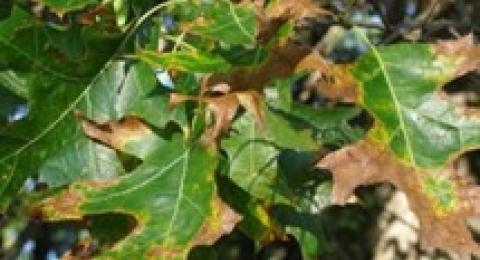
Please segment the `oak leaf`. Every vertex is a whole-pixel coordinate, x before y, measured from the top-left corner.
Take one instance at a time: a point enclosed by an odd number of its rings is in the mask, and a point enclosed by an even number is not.
[[[100,142],[111,147],[116,150],[132,154],[141,158],[146,157],[162,140],[159,136],[154,133],[141,119],[133,116],[128,116],[117,122],[115,121],[109,121],[102,123],[98,123],[85,117],[84,115],[77,111],[75,115],[80,124],[85,135],[92,139]]]
[[[434,172],[422,171],[400,163],[390,152],[382,150],[377,144],[364,140],[326,156],[316,166],[330,169],[333,174],[334,184],[332,198],[335,204],[344,205],[352,194],[357,186],[386,182],[390,182],[407,195],[410,208],[419,217],[420,227],[419,235],[421,244],[425,247],[436,247],[466,254],[479,249],[464,221],[480,212],[480,205],[477,201],[480,197],[480,188],[469,183],[457,175],[452,165]],[[447,212],[441,212],[441,205],[437,205],[438,199],[444,197],[446,201],[453,196],[457,200],[454,206]],[[433,186],[453,185],[444,189],[434,189],[435,194],[427,192],[429,183]]]
[[[480,119],[471,114],[467,114],[444,98],[439,90],[446,83],[471,71],[480,69],[480,46],[474,44],[470,35],[454,41],[445,41],[434,44],[400,44],[388,46],[376,47],[370,44],[371,50],[362,56],[350,70],[358,83],[358,97],[355,101],[367,110],[375,119],[374,127],[369,130],[364,140],[335,152],[320,161],[319,166],[332,170],[335,184],[333,194],[334,202],[342,205],[357,186],[387,181],[392,183],[407,194],[410,206],[420,220],[420,233],[422,244],[426,246],[437,247],[467,255],[480,250],[466,226],[466,220],[479,212],[478,207],[479,188],[468,183],[452,170],[452,162],[463,152],[480,147]]]
[[[295,69],[297,71],[311,71],[315,74],[311,76],[313,81],[315,81],[314,85],[321,95],[321,96],[335,100],[353,103],[357,101],[359,95],[358,84],[349,71],[351,65],[340,65],[334,64],[323,57],[319,53],[314,51],[303,58],[297,65]]]
[[[217,166],[218,158],[216,150],[198,143],[185,143],[181,135],[174,135],[171,139],[158,145],[156,150],[147,156],[139,166],[129,174],[106,181],[83,181],[74,183],[67,188],[35,204],[32,211],[49,221],[70,220],[79,220],[89,215],[117,213],[128,215],[135,219],[136,225],[130,233],[111,248],[101,254],[98,258],[129,258],[184,259],[191,248],[197,245],[211,244],[223,234],[230,232],[241,218],[217,197],[214,176]]]
[[[240,67],[226,73],[217,73],[205,79],[202,85],[202,89],[208,89],[212,86],[224,83],[229,85],[233,91],[244,90],[255,90],[260,91],[271,81],[275,79],[291,76],[295,71],[297,65],[310,51],[306,48],[290,42],[288,44],[276,47],[271,50],[266,59],[256,66],[252,67]]]
[[[215,117],[215,121],[213,125],[205,131],[202,139],[208,143],[211,143],[216,140],[219,136],[227,131],[240,106],[241,106],[251,115],[252,115],[259,127],[263,125],[263,116],[260,109],[260,103],[261,97],[256,91],[239,91],[213,97],[205,96],[191,96],[174,93],[170,94],[170,104],[174,106],[189,100],[195,101],[206,104],[208,110],[212,112]],[[218,89],[221,87],[213,87],[213,89]]]
[[[265,12],[268,19],[288,18],[292,19],[297,20],[308,18],[314,18],[320,16],[326,15],[330,15],[331,13],[325,9],[321,8],[318,3],[312,0],[275,0],[268,4]]]

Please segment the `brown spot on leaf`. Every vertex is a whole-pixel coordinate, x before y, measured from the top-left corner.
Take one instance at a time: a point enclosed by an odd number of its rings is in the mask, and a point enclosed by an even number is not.
[[[449,40],[439,41],[433,45],[436,54],[440,55],[445,56],[452,59],[460,59],[460,64],[458,64],[455,73],[455,77],[459,77],[469,72],[476,70],[480,70],[480,46],[475,44],[474,41],[473,34],[470,34],[455,40]]]
[[[170,259],[177,258],[183,254],[185,252],[179,249],[162,247],[163,246],[153,246],[147,253],[148,260],[149,259]]]
[[[52,221],[65,220],[77,220],[81,219],[83,214],[80,211],[79,206],[85,199],[81,193],[70,186],[69,188],[63,191],[57,196],[48,198],[44,200],[33,208],[33,212],[40,213],[41,217]]]
[[[317,166],[330,169],[333,175],[334,182],[333,191],[333,200],[335,204],[344,205],[348,197],[353,194],[355,188],[359,186],[382,182],[390,182],[407,195],[410,207],[420,220],[420,242],[423,247],[436,247],[462,254],[469,254],[473,252],[477,252],[479,248],[466,225],[466,219],[479,212],[479,206],[480,188],[469,184],[461,178],[453,173],[452,168],[445,168],[439,174],[443,177],[449,177],[454,184],[457,191],[458,200],[453,207],[443,211],[439,211],[432,199],[425,191],[423,186],[425,176],[429,174],[399,163],[388,151],[381,150],[371,141],[364,140],[330,154],[320,161]]]
[[[91,187],[97,189],[99,189],[108,186],[112,186],[116,185],[120,182],[120,178],[114,178],[110,179],[94,180],[86,180],[81,183],[84,183],[86,186]]]
[[[86,239],[81,239],[74,248],[66,252],[61,258],[63,260],[83,260],[92,259],[95,254],[98,253],[98,248],[94,245],[93,241]]]
[[[204,224],[202,228],[198,233],[192,243],[193,246],[206,245],[213,245],[222,235],[231,233],[235,227],[238,222],[243,218],[239,215],[225,203],[216,195],[212,202],[212,214]]]
[[[117,150],[122,151],[126,143],[132,140],[139,139],[152,133],[150,128],[139,118],[129,116],[124,118],[118,122],[111,121],[113,122],[98,123],[85,117],[84,115],[77,111],[76,110],[75,116],[80,123],[83,131],[88,137],[103,143]]]

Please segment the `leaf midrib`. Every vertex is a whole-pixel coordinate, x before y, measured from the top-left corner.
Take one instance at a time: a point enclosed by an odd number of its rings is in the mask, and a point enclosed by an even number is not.
[[[239,18],[235,12],[234,8],[231,2],[229,1],[228,1],[230,12],[234,19],[235,23],[239,26],[240,30],[244,35],[248,37],[248,39],[252,42],[256,41],[255,40],[253,36],[249,34],[245,27],[242,25]]]
[[[139,184],[131,187],[129,188],[116,193],[112,193],[111,192],[109,196],[102,197],[98,199],[90,199],[89,202],[93,202],[97,203],[101,201],[105,201],[116,197],[124,196],[124,195],[135,191],[145,186],[159,178],[169,171],[172,168],[186,157],[188,158],[188,154],[190,151],[190,149],[187,149],[187,150],[169,164],[162,168],[158,173],[153,175],[153,176],[148,178]]]
[[[374,45],[368,40],[365,35],[361,34],[364,39],[370,47],[374,56],[377,61],[380,68],[383,73],[387,86],[393,100],[395,108],[395,112],[397,115],[399,122],[401,131],[405,141],[405,145],[407,150],[407,154],[414,167],[416,164],[410,139],[407,133],[406,124],[405,126],[405,121],[401,112],[401,108],[402,106],[398,99],[388,72],[381,56]]]

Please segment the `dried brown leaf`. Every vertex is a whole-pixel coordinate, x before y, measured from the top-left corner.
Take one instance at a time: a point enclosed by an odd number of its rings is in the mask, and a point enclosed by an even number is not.
[[[337,65],[333,64],[324,58],[317,52],[312,52],[301,60],[296,67],[296,71],[312,71],[316,72],[315,76],[315,85],[316,89],[322,96],[337,101],[348,102],[355,103],[359,98],[358,82],[357,82],[348,71],[348,65]]]
[[[238,68],[229,73],[215,74],[204,80],[202,88],[206,90],[211,88],[213,86],[224,83],[229,85],[233,91],[250,90],[261,90],[272,80],[292,75],[299,61],[301,61],[310,51],[306,48],[291,43],[273,49],[265,61],[257,66],[251,67],[244,67]]]
[[[83,260],[92,259],[92,258],[97,252],[98,248],[94,245],[93,241],[86,239],[82,240],[80,240],[74,248],[66,252],[61,258],[63,260]]]
[[[88,137],[103,143],[117,150],[123,150],[128,141],[139,139],[152,133],[151,129],[140,119],[135,117],[126,117],[118,122],[111,121],[113,122],[98,123],[87,118],[79,112],[75,112],[75,116],[80,123],[83,131]]]
[[[199,232],[197,236],[193,241],[193,246],[206,245],[212,245],[223,235],[231,233],[235,227],[237,223],[241,221],[242,217],[239,215],[217,196],[212,200],[212,209],[213,207],[212,215]]]
[[[480,207],[478,200],[480,196],[480,188],[469,184],[462,178],[455,173],[452,166],[442,169],[435,173],[436,178],[448,178],[454,182],[459,199],[454,208],[447,212],[440,212],[432,200],[424,191],[424,178],[428,178],[429,174],[399,163],[390,153],[386,152],[370,141],[360,141],[355,144],[332,153],[319,162],[317,166],[327,168],[332,171],[334,181],[333,192],[333,202],[340,205],[345,204],[349,196],[353,194],[355,188],[359,186],[382,182],[390,182],[407,195],[410,207],[420,220],[420,241],[422,246],[429,247],[437,247],[468,255],[473,252],[477,252],[479,248],[466,225],[466,220],[475,214],[479,213]]]
[[[274,0],[266,9],[265,14],[268,19],[273,19],[284,18],[298,20],[308,18],[312,18],[327,15],[331,15],[331,12],[320,7],[318,3],[314,1],[310,0]]]
[[[215,121],[213,125],[206,130],[202,138],[202,139],[208,143],[212,143],[222,134],[227,131],[240,106],[242,106],[247,112],[253,116],[259,126],[263,127],[263,120],[260,108],[260,95],[254,91],[240,91],[217,96],[210,97],[208,96],[191,96],[174,93],[170,94],[170,105],[174,106],[189,100],[204,103],[206,104],[206,108],[215,115]]]
[[[450,40],[440,41],[435,44],[434,47],[436,54],[449,58],[457,60],[458,64],[459,64],[455,74],[457,78],[471,71],[480,70],[480,45],[474,43],[473,34],[470,34],[455,40]]]

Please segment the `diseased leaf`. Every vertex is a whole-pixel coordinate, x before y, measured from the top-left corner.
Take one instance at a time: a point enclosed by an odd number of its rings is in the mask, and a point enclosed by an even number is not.
[[[99,141],[115,149],[138,157],[143,159],[149,155],[163,140],[138,118],[132,117],[127,117],[118,122],[108,122],[100,124],[86,118],[82,114],[77,114],[76,116],[80,123],[83,131],[88,137],[94,140]]]
[[[269,214],[267,219],[272,219],[261,225],[250,224],[247,234],[265,239],[266,233],[277,237],[282,234],[275,230],[282,226],[288,233],[294,234],[302,242],[306,242],[307,237],[311,249],[304,248],[304,257],[307,259],[314,258],[326,248],[325,235],[318,215],[325,206],[330,204],[329,197],[329,187],[326,188],[319,175],[310,171],[318,155],[314,150],[317,149],[311,131],[295,129],[286,118],[264,107],[265,130],[260,130],[249,115],[243,115],[233,123],[231,132],[222,142],[222,147],[228,156],[228,166],[225,170],[225,174],[238,186],[255,199],[262,201],[267,205]],[[247,209],[243,208],[241,212],[245,212],[251,222],[258,223]],[[261,230],[260,235],[255,234],[252,230]],[[264,227],[268,233],[260,227]]]
[[[455,77],[459,77],[471,71],[477,70],[478,71],[480,67],[480,47],[474,44],[473,34],[469,34],[456,40],[448,41],[440,41],[436,43],[433,47],[436,53],[447,58],[454,59],[457,66],[459,66],[455,68]]]
[[[439,90],[444,84],[467,72],[478,68],[478,56],[464,56],[472,55],[480,50],[480,46],[474,45],[470,36],[456,41],[444,42],[435,45],[425,44],[400,44],[376,48],[372,46],[371,50],[360,58],[352,70],[361,87],[359,103],[371,113],[376,121],[364,140],[327,156],[318,164],[332,170],[335,182],[333,199],[336,203],[343,204],[356,186],[384,181],[390,181],[406,193],[411,207],[420,219],[422,243],[426,246],[438,247],[467,255],[480,249],[465,226],[466,219],[478,211],[475,200],[478,196],[479,187],[467,187],[464,180],[452,173],[451,162],[463,152],[480,147],[480,119],[466,114],[442,97]],[[455,50],[456,46],[468,51],[465,53]]]
[[[260,98],[259,94],[253,91],[246,91],[244,92],[235,92],[216,97],[207,97],[199,96],[199,97],[183,95],[174,93],[170,95],[170,105],[175,106],[188,100],[193,100],[207,104],[207,109],[215,115],[215,122],[212,127],[208,128],[202,138],[209,143],[216,140],[220,135],[228,130],[231,122],[236,114],[240,106],[246,109],[246,111],[254,117],[259,126],[263,125],[262,113],[259,106]],[[229,87],[226,85],[217,85],[216,89],[224,86]]]
[[[320,7],[318,3],[312,0],[272,0],[268,5],[266,9],[266,17],[269,19],[287,18],[291,18],[297,20],[308,18],[313,18],[329,14],[331,14],[330,12]]]
[[[337,204],[345,204],[349,196],[353,194],[355,188],[361,185],[366,185],[388,181],[394,184],[397,188],[406,193],[410,207],[420,220],[420,242],[425,247],[436,247],[455,251],[466,256],[471,252],[479,249],[465,223],[466,219],[480,212],[478,202],[480,188],[464,182],[456,174],[451,166],[436,170],[421,170],[399,163],[397,158],[389,152],[381,150],[378,146],[367,141],[361,141],[351,146],[347,147],[329,155],[320,161],[319,166],[330,169],[333,173],[334,182],[333,191],[333,201]]]
[[[51,78],[41,73],[37,73],[34,77],[30,78],[28,84],[31,113],[27,118],[10,125],[3,131],[3,135],[18,140],[15,147],[7,150],[9,152],[0,155],[0,162],[3,166],[0,175],[3,180],[0,188],[2,207],[7,205],[10,197],[15,194],[22,185],[25,179],[40,170],[39,180],[51,186],[61,186],[76,180],[108,178],[122,174],[123,170],[114,152],[107,148],[97,144],[87,138],[82,132],[71,111],[76,107],[89,118],[100,121],[116,120],[123,117],[127,112],[130,103],[134,103],[136,99],[141,99],[144,94],[141,89],[147,90],[155,88],[155,81],[131,82],[125,72],[125,63],[118,62],[111,65],[96,79],[88,86],[74,84],[55,78]],[[154,77],[149,70],[141,70],[141,65],[131,67],[133,73],[138,73],[145,79]],[[95,167],[98,163],[105,164],[105,167]],[[89,168],[84,166],[86,162],[82,160],[87,160]],[[21,160],[29,163],[18,164]]]
[[[444,84],[457,77],[460,70],[464,73],[463,69],[466,63],[470,63],[473,57],[437,52],[437,45],[421,44],[400,44],[381,48],[373,48],[370,52],[359,59],[352,72],[362,85],[362,92],[361,103],[375,118],[378,122],[368,135],[372,138],[385,145],[403,162],[414,167],[427,168],[435,168],[443,166],[461,152],[480,146],[480,120],[467,115],[462,115],[460,110],[441,97],[438,91]],[[472,43],[470,49],[480,49]]]
[[[208,87],[224,83],[228,84],[232,90],[255,90],[260,91],[271,81],[275,79],[291,76],[295,71],[297,64],[301,61],[303,57],[309,53],[308,49],[290,43],[283,46],[277,47],[273,49],[268,53],[267,57],[254,67],[241,67],[234,69],[230,72],[226,73],[221,73],[215,74],[205,80],[203,88],[208,90]]]
[[[217,176],[217,182],[218,192],[221,198],[225,200],[234,210],[242,215],[242,221],[239,223],[238,228],[252,239],[258,240],[262,243],[266,243],[271,242],[275,239],[285,237],[284,232],[280,228],[277,222],[269,215],[268,210],[257,198],[255,198],[238,186],[222,172],[222,175]]]
[[[169,259],[184,258],[190,248],[196,244],[207,243],[216,238],[218,233],[229,231],[232,224],[238,220],[234,213],[220,205],[218,199],[214,199],[215,190],[213,178],[217,162],[216,152],[197,144],[188,144],[184,143],[181,136],[175,135],[172,140],[161,144],[158,149],[146,158],[143,163],[130,174],[107,182],[81,182],[73,184],[66,190],[54,197],[45,199],[38,205],[42,216],[51,220],[78,219],[86,215],[110,213],[119,213],[131,215],[137,222],[133,231],[110,250],[102,254],[99,258],[144,258]],[[223,223],[229,228],[222,228]],[[199,239],[206,235],[205,240]],[[226,224],[221,222],[227,220]]]
[[[212,213],[210,217],[194,239],[192,245],[196,246],[201,245],[213,245],[222,235],[231,233],[239,221],[243,218],[235,212],[229,205],[222,201],[219,197],[215,197],[212,208]]]
[[[321,56],[316,52],[312,52],[304,57],[297,65],[296,71],[314,71],[315,75],[317,89],[322,96],[336,101],[349,102],[356,102],[359,98],[358,84],[347,69],[351,68],[347,65],[339,65],[333,64]]]

